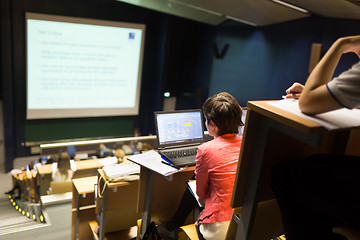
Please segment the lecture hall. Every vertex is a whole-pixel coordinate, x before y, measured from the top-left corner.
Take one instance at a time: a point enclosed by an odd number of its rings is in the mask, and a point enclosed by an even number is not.
[[[326,164],[315,165],[319,160],[349,160],[352,164],[360,155],[360,114],[357,105],[346,102],[333,87],[350,73],[355,73],[360,54],[360,2],[356,0],[236,0],[223,1],[153,0],[143,1],[113,0],[2,0],[0,4],[0,182],[0,239],[72,239],[76,240],[101,239],[146,240],[153,239],[280,240],[309,239],[360,239],[360,209],[355,202],[360,199],[355,189],[357,178],[350,178],[360,167],[331,167]],[[322,78],[322,86],[316,88],[331,100],[319,106],[322,112],[308,111],[317,104],[304,100],[313,89],[316,78]],[[164,153],[165,149],[179,147],[194,145],[195,151],[186,157],[191,162],[182,164]],[[296,181],[295,168],[300,166],[307,170],[318,167],[315,174],[305,173],[306,185]],[[306,213],[307,221],[293,220]]]

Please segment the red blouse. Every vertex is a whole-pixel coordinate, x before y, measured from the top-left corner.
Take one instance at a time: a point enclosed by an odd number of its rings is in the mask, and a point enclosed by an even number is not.
[[[239,156],[242,138],[237,136],[234,134],[225,134],[205,143],[204,143],[198,147],[198,151],[196,159],[196,167],[195,171],[196,177],[196,189],[200,201],[205,207],[198,220],[199,223],[208,223],[228,221],[231,219],[233,209],[230,206],[231,199],[235,178]]]

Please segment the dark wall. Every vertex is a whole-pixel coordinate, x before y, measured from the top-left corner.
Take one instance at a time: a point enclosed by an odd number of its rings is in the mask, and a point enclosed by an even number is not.
[[[30,148],[25,146],[25,142],[109,136],[114,137],[129,136],[133,135],[133,128],[139,128],[143,136],[154,132],[153,111],[162,109],[164,88],[175,85],[180,79],[175,77],[189,64],[186,58],[193,58],[195,51],[185,46],[189,44],[193,49],[193,45],[187,35],[196,33],[198,29],[208,29],[205,25],[127,4],[115,1],[87,0],[4,0],[1,4],[2,63],[1,70],[8,74],[1,74],[2,92],[1,98],[6,106],[4,117],[5,126],[6,170],[12,169],[12,162],[15,157],[30,155]],[[25,45],[25,12],[30,12],[99,19],[147,24],[146,29],[139,116],[122,117],[62,119],[40,120],[26,120],[26,73],[25,68],[26,64]],[[190,55],[181,54],[182,50]],[[183,31],[177,31],[178,26]]]
[[[304,84],[309,74],[308,69],[312,43],[323,43],[323,53],[328,49],[335,40],[341,36],[356,35],[360,34],[360,20],[329,19],[314,16],[310,18],[258,28],[249,27],[239,24],[226,24],[217,29],[215,41],[219,46],[229,45],[228,51],[223,59],[213,59],[210,77],[209,92],[209,96],[220,91],[227,91],[234,95],[242,106],[246,106],[247,101],[252,100],[279,99],[285,94],[285,90],[296,81]],[[358,60],[355,54],[346,54],[343,57],[335,73],[336,76],[341,72],[347,69]]]
[[[308,68],[311,43],[322,43],[325,51],[340,36],[359,34],[360,20],[351,20],[331,19],[315,17],[263,27],[256,28],[233,22],[229,22],[217,27],[207,25],[114,1],[88,0],[2,0],[1,4],[1,67],[2,99],[4,103],[6,160],[6,170],[12,169],[12,158],[29,155],[29,148],[22,145],[26,141],[53,140],[72,138],[115,136],[128,136],[132,134],[132,128],[138,127],[143,135],[155,134],[153,112],[162,109],[164,91],[170,91],[172,95],[177,97],[177,109],[201,107],[201,103],[209,96],[221,91],[227,91],[234,95],[243,107],[248,100],[280,99],[285,89],[295,81],[304,83],[308,75]],[[26,76],[25,67],[25,12],[31,12],[139,23],[146,23],[146,34],[139,115],[135,117],[91,118],[25,121]],[[347,53],[335,74],[337,74],[347,68],[358,59]],[[215,42],[221,52],[225,45],[230,46],[222,59],[215,58],[213,48]]]
[[[71,138],[98,137],[100,132],[104,136],[131,136],[133,127],[134,117],[123,117],[93,118],[66,119],[38,120],[25,121],[26,95],[25,81],[26,76],[25,67],[25,12],[32,12],[89,18],[139,23],[145,23],[147,28],[146,33],[146,39],[144,55],[144,62],[151,64],[153,68],[162,64],[157,60],[161,59],[162,46],[159,44],[162,36],[158,27],[162,22],[161,15],[154,14],[146,10],[129,5],[116,2],[92,1],[85,1],[81,0],[71,1],[67,0],[61,1],[35,0],[37,1],[15,0],[12,4],[13,47],[14,75],[13,79],[15,87],[14,94],[15,124],[18,126],[16,134],[17,138],[16,142],[35,141],[44,141]],[[148,64],[144,64],[143,79],[143,87],[146,85],[150,91],[155,92],[154,95],[144,94],[140,100],[148,102],[154,102],[153,99],[157,90],[156,85],[147,86],[146,84],[154,78],[159,79],[157,72],[152,71]],[[156,52],[152,52],[148,53],[148,49],[155,49]]]

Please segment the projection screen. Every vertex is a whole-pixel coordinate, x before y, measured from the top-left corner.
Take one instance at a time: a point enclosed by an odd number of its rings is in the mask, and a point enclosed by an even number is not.
[[[111,116],[137,115],[139,107],[142,63],[145,34],[145,24],[140,24],[50,15],[31,13],[26,13],[26,48],[27,104],[27,119],[69,118]]]

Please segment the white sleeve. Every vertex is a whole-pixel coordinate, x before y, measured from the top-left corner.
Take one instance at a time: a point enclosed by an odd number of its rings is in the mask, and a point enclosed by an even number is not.
[[[70,160],[70,166],[71,170],[75,172],[76,170],[76,165],[74,160]]]
[[[353,64],[352,68],[344,72],[334,79],[327,84],[327,88],[334,98],[343,106],[347,108],[354,108],[360,105],[360,63],[358,63],[354,65]]]
[[[55,163],[52,163],[52,178],[53,180],[55,176],[57,171],[57,165],[58,167],[57,162],[53,162]]]
[[[56,171],[57,167],[57,162],[53,162],[55,163],[52,163],[52,172]]]

